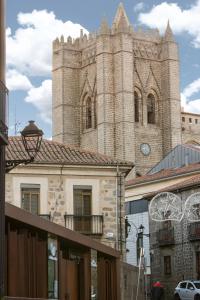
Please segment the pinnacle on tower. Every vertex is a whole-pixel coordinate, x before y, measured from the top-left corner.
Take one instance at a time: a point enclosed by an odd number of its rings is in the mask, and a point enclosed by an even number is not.
[[[167,26],[164,37],[165,41],[174,41],[174,37],[170,24],[168,19],[168,21]]]
[[[118,7],[117,12],[114,19],[113,24],[113,28],[116,29],[121,29],[126,30],[130,28],[130,23],[126,13],[124,7],[122,3],[120,3]]]
[[[108,24],[106,18],[103,18],[101,23],[100,30],[100,34],[109,34],[110,33],[110,29]]]

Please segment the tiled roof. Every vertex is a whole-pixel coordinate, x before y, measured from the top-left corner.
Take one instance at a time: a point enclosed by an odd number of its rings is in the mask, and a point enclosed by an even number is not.
[[[158,190],[154,192],[152,192],[146,195],[145,198],[151,198],[157,194],[158,194],[162,192],[170,192],[179,190],[195,186],[195,185],[199,185],[200,187],[200,174],[199,174],[191,177],[190,178],[180,182],[166,187],[162,189]]]
[[[115,165],[124,166],[130,169],[133,167],[133,164],[134,163],[115,159],[111,157],[97,153],[70,146],[60,143],[48,140],[43,139],[40,150],[35,159],[33,164],[53,164],[76,165],[92,165],[99,166],[97,165],[106,166],[111,166]],[[28,156],[25,150],[22,142],[21,137],[15,137],[9,137],[9,144],[6,148],[6,160],[19,160],[28,159]]]
[[[152,181],[166,178],[173,177],[183,174],[190,173],[196,171],[200,171],[200,163],[196,163],[194,164],[190,164],[190,165],[178,168],[170,169],[166,169],[159,172],[153,174],[149,174],[130,180],[126,182],[126,186],[131,186],[142,183],[150,182]]]

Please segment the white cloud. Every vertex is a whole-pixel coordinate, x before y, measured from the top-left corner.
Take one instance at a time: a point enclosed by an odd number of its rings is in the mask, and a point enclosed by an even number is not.
[[[200,92],[200,78],[194,81],[190,84],[184,89],[181,95],[181,104],[185,111],[193,113],[200,113],[200,99],[191,100],[190,97]]]
[[[72,23],[71,21],[64,22],[61,20],[57,19],[54,13],[43,10],[39,11],[34,9],[31,13],[18,13],[18,21],[19,27],[15,32],[11,32],[11,28],[7,28],[6,34],[7,50],[6,57],[7,55],[7,85],[10,90],[24,90],[28,92],[25,101],[35,106],[38,110],[41,118],[47,123],[51,123],[51,105],[52,91],[51,92],[52,81],[48,79],[51,74],[52,64],[51,60],[52,54],[52,41],[57,37],[64,35],[65,39],[68,36],[75,38],[80,36],[80,31],[82,28],[84,33],[89,33],[81,25]],[[31,84],[30,75],[33,80],[33,76],[43,76],[45,80],[44,80],[39,87],[35,87]]]
[[[142,2],[137,3],[134,7],[134,11],[137,12],[138,12],[144,9],[144,3]]]
[[[179,34],[186,33],[190,34],[193,38],[193,42],[194,46],[200,48],[200,0],[196,0],[195,4],[191,5],[189,9],[183,9],[176,3],[171,3],[163,2],[158,5],[153,7],[149,12],[145,13],[140,13],[138,18],[139,18],[140,23],[144,24],[152,28],[158,28],[162,32],[164,32],[168,20],[170,20],[170,24],[175,34]]]
[[[80,29],[83,29],[85,33],[88,33],[81,25],[72,23],[71,21],[63,22],[62,20],[56,19],[55,13],[44,10],[39,11],[34,9],[31,13],[18,13],[18,19],[19,27],[13,34],[10,28],[7,29],[7,66],[13,68],[26,75],[39,76],[49,76],[51,71],[52,42],[57,37],[63,35],[66,37],[70,35],[74,38],[80,36]]]
[[[27,76],[24,75],[20,73],[16,70],[15,69],[11,69],[7,71],[6,78],[6,84],[9,90],[11,91],[18,90],[22,90],[26,91],[33,87],[30,81]]]
[[[190,97],[195,94],[199,92],[200,92],[200,78],[198,78],[198,79],[194,81],[190,84],[183,90],[183,94],[184,94],[186,98]]]
[[[52,81],[50,80],[44,80],[41,85],[42,86],[36,87],[32,87],[28,92],[28,94],[26,98],[25,97],[25,101],[34,105],[39,111],[41,119],[46,122],[50,124],[51,122],[51,115],[52,111],[51,107],[52,99]]]

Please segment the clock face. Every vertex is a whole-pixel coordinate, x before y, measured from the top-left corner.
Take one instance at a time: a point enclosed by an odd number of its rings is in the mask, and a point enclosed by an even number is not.
[[[146,143],[144,143],[140,145],[140,149],[143,154],[143,155],[148,156],[150,154],[151,150],[150,145]]]

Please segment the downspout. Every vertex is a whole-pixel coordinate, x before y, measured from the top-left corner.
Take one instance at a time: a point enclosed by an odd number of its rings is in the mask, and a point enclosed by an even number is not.
[[[119,241],[118,226],[119,228],[118,223],[118,181],[119,171],[119,167],[117,163],[116,172],[116,249],[119,250]]]

